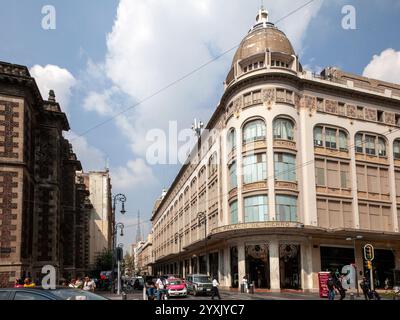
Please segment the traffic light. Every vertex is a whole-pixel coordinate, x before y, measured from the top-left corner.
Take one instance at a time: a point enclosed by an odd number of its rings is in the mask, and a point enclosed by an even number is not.
[[[364,252],[365,260],[370,261],[372,261],[374,258],[374,249],[372,245],[367,244],[367,245],[364,246]]]
[[[371,261],[367,261],[367,267],[370,271],[372,268],[372,262]]]
[[[123,249],[121,247],[117,247],[116,250],[115,254],[117,262],[118,261],[122,261],[123,259]]]

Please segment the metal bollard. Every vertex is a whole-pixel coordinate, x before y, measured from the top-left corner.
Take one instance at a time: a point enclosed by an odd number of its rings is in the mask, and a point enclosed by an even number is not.
[[[127,294],[124,292],[122,292],[122,300],[127,300]]]
[[[240,292],[243,293],[245,292],[245,285],[243,284],[241,284],[241,288]]]
[[[355,298],[354,293],[350,293],[350,300],[355,300]]]

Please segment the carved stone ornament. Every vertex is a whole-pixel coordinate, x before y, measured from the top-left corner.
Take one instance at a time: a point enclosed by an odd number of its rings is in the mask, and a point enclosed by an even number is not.
[[[297,245],[287,244],[283,244],[285,245],[280,245],[280,258],[284,260],[286,262],[294,258],[298,255],[298,247]]]
[[[246,247],[247,254],[255,259],[258,259],[266,261],[268,258],[268,245],[264,244],[262,245],[251,245]]]
[[[271,107],[275,100],[275,89],[271,88],[267,89],[263,89],[262,92],[262,100],[265,106],[270,107]]]

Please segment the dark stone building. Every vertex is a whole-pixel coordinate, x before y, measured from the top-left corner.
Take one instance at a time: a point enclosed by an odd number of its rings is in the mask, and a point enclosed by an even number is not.
[[[51,265],[56,268],[58,277],[75,276],[77,268],[81,273],[87,269],[88,221],[87,213],[91,206],[87,199],[88,192],[82,183],[76,179],[76,170],[82,170],[81,165],[73,151],[70,143],[63,136],[63,132],[70,129],[67,117],[56,101],[54,92],[50,91],[48,100],[43,100],[34,79],[30,75],[27,67],[0,62],[0,287],[10,285],[16,278],[30,276],[35,280],[41,279],[42,266]]]

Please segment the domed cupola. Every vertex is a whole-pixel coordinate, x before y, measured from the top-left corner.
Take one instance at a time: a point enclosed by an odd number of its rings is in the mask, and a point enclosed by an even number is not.
[[[237,50],[234,56],[231,69],[226,80],[226,85],[228,85],[242,75],[252,71],[256,71],[260,69],[285,69],[296,73],[298,69],[296,55],[292,45],[285,33],[278,29],[273,23],[269,22],[269,14],[266,9],[260,8],[256,18],[256,22],[242,41]]]

